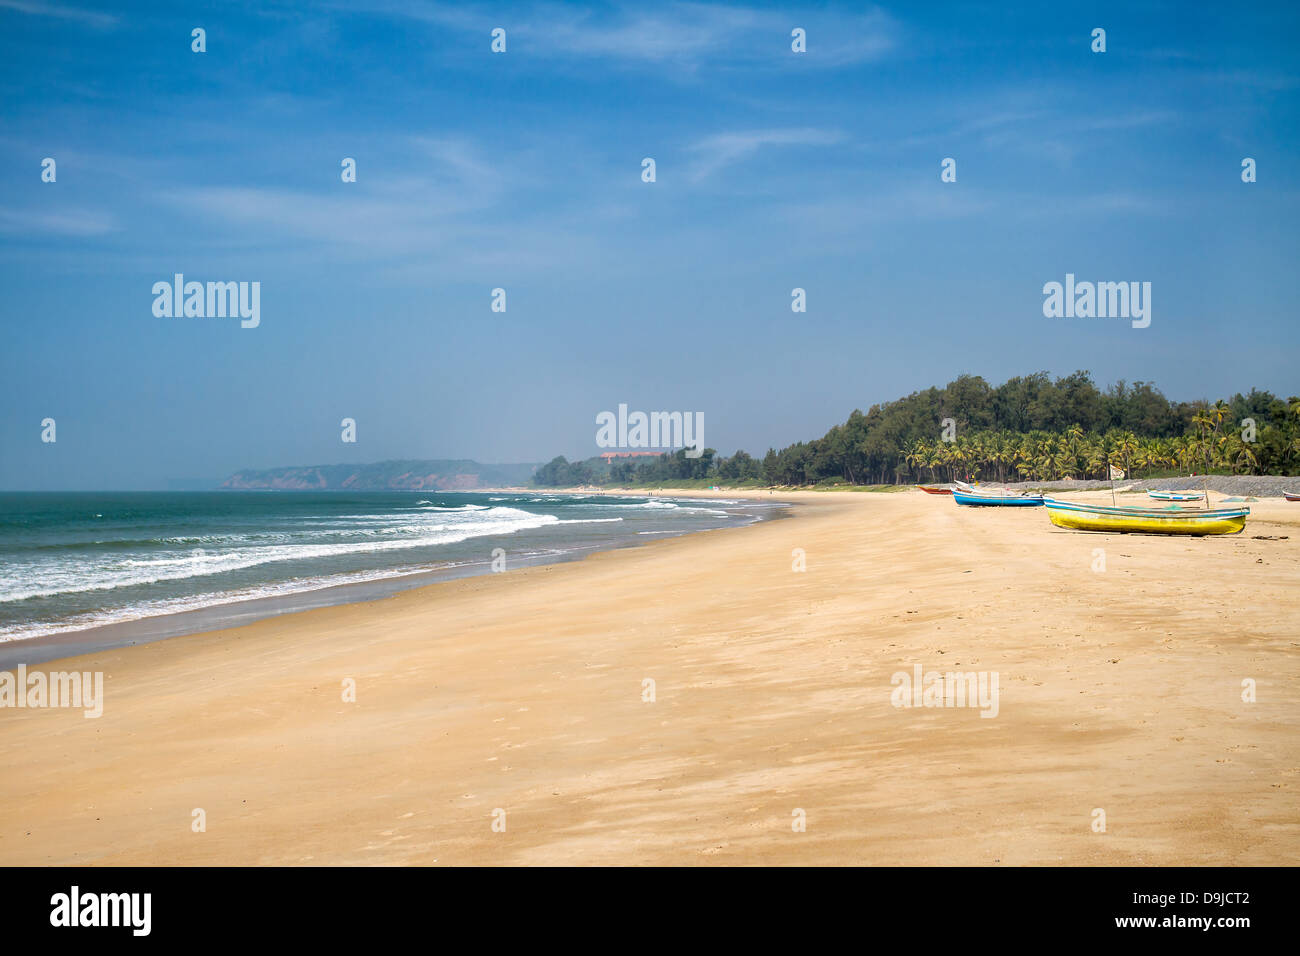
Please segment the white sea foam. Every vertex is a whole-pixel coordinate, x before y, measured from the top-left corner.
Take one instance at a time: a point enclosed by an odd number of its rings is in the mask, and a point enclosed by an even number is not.
[[[267,598],[290,596],[342,585],[365,583],[464,566],[467,562],[449,563],[432,566],[412,566],[395,569],[335,574],[197,595],[145,601],[121,607],[80,614],[54,622],[20,625],[0,630],[0,643],[15,641],[196,610]]]
[[[528,499],[553,506],[558,515],[540,513],[500,503],[523,503],[519,496],[480,498],[490,504],[435,505],[427,499],[399,501],[383,513],[235,515],[228,529],[199,525],[188,535],[174,526],[167,535],[155,520],[123,527],[120,536],[86,542],[64,537],[51,544],[6,554],[0,599],[10,623],[0,625],[0,643],[271,597],[282,597],[343,585],[376,581],[460,565],[486,565],[487,544],[442,551],[439,547],[484,537],[530,531],[538,534],[520,541],[520,557],[557,555],[599,548],[590,543],[565,547],[566,535],[558,526],[633,522],[624,534],[671,535],[691,530],[697,518],[727,518],[730,513],[706,506],[724,503],[714,499],[647,500],[645,496],[555,494]],[[681,524],[679,529],[636,530],[647,525]],[[97,525],[93,538],[102,539],[109,533]],[[543,543],[549,539],[562,545],[552,550]]]
[[[474,519],[457,521],[450,516],[432,524],[410,524],[399,529],[403,535],[395,540],[269,545],[214,552],[201,550],[167,553],[157,557],[120,559],[106,564],[92,557],[55,566],[43,561],[12,562],[7,569],[8,580],[0,588],[0,603],[66,594],[105,590],[213,575],[276,562],[332,557],[346,554],[401,550],[454,543],[475,537],[504,534],[561,523],[555,515],[535,514],[506,506],[474,512]]]
[[[635,510],[677,510],[681,506],[671,502],[656,500],[650,501],[633,501],[629,502],[617,501],[595,501],[574,503],[569,507],[578,508],[613,508]]]

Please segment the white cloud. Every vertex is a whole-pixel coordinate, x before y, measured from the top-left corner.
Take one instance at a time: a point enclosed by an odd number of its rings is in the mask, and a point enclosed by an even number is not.
[[[119,22],[117,17],[109,14],[77,8],[42,2],[38,0],[0,0],[0,9],[6,9],[34,16],[43,16],[74,21],[99,29],[107,29]]]
[[[691,68],[711,62],[722,65],[764,61],[807,68],[836,67],[878,59],[896,45],[896,23],[884,12],[872,6],[850,15],[834,12],[792,13],[707,3],[673,2],[643,6],[629,3],[601,13],[557,3],[536,3],[507,14],[494,7],[432,2],[390,2],[386,0],[359,0],[338,10],[414,20],[453,30],[482,33],[485,50],[490,29],[500,26],[507,30],[508,49],[542,57],[564,56],[601,58],[653,65],[673,63]],[[790,52],[791,31],[796,25],[807,31],[809,52],[796,56]]]
[[[824,145],[840,142],[843,137],[839,132],[814,129],[769,129],[718,134],[710,136],[691,145],[688,150],[697,156],[689,174],[691,179],[698,182],[725,167],[751,157],[764,147]]]
[[[96,210],[75,209],[66,211],[0,209],[0,232],[8,234],[29,235],[55,235],[71,237],[85,237],[98,236],[114,231],[116,227],[112,215]]]

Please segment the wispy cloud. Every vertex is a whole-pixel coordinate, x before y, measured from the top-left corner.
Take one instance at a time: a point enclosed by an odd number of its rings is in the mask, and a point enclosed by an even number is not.
[[[1300,78],[1293,74],[1275,71],[1251,69],[1223,70],[1207,71],[1205,78],[1214,83],[1227,83],[1244,86],[1267,92],[1285,92],[1295,89],[1300,83]]]
[[[789,64],[808,68],[841,66],[878,59],[896,45],[897,25],[886,13],[872,6],[851,14],[824,12],[791,13],[707,3],[673,2],[645,6],[629,3],[601,10],[580,10],[565,4],[540,2],[506,14],[496,7],[432,2],[390,2],[386,0],[359,0],[339,10],[420,21],[446,29],[482,32],[486,47],[488,31],[498,26],[506,29],[510,49],[541,57],[561,56],[599,58],[651,65],[673,63],[690,66],[771,60],[783,55]],[[790,53],[791,29],[801,26],[808,34],[808,52],[796,58]]]
[[[213,225],[223,223],[263,234],[393,253],[405,249],[429,249],[438,246],[454,221],[489,210],[501,201],[514,179],[513,166],[491,160],[469,137],[413,135],[396,140],[378,151],[384,155],[403,154],[407,159],[399,166],[377,170],[361,161],[358,184],[348,185],[336,181],[330,188],[319,190],[275,186],[203,185],[168,190],[161,196],[165,202]]]
[[[671,4],[663,7],[641,10],[604,21],[589,13],[575,14],[560,7],[551,8],[532,20],[524,29],[523,36],[533,38],[560,53],[659,62],[696,59],[720,48],[727,37],[754,29],[757,16],[749,10],[688,4]]]
[[[463,138],[415,136],[412,140],[433,163],[433,172],[445,181],[454,181],[461,187],[484,200],[494,197],[500,193],[506,184],[507,175],[501,164],[489,161],[483,153],[468,140]]]
[[[222,186],[199,186],[168,191],[162,198],[202,222],[208,231],[222,224],[268,239],[276,237],[322,245],[345,245],[362,254],[393,255],[437,248],[454,217],[478,205],[477,199],[466,197],[453,187],[441,187],[423,180],[394,180],[377,189],[362,191],[343,186],[329,193],[268,187]]]
[[[807,229],[816,234],[835,236],[875,232],[880,224],[926,221],[945,222],[978,216],[993,211],[998,205],[986,192],[959,191],[937,184],[937,176],[935,184],[846,192],[836,197],[786,203],[772,209],[773,219],[788,226]]]
[[[100,29],[111,28],[117,24],[118,18],[110,14],[79,8],[41,2],[37,0],[0,0],[0,10],[11,10],[28,15],[41,16],[79,22],[84,25]]]
[[[710,136],[691,145],[688,149],[696,158],[688,175],[691,180],[697,182],[726,167],[751,157],[765,147],[824,145],[840,142],[844,137],[837,131],[813,129],[770,129],[763,130],[723,133]]]
[[[408,161],[399,169],[380,172],[361,165],[357,185],[336,184],[323,189],[233,185],[195,185],[167,191],[156,197],[194,223],[193,232],[209,237],[214,252],[246,240],[281,263],[315,257],[313,261],[363,261],[396,281],[424,281],[436,274],[459,276],[497,270],[547,272],[576,262],[589,263],[597,260],[609,243],[593,231],[583,208],[551,196],[546,203],[515,204],[510,201],[528,182],[526,157],[496,164],[470,139],[416,136],[409,139]]]
[[[33,236],[94,237],[112,232],[117,228],[110,214],[97,210],[75,209],[63,211],[33,210],[17,210],[0,208],[0,233]]]

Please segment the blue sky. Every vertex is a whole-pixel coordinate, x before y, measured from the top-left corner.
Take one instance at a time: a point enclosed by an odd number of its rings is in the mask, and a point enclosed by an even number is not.
[[[221,478],[239,468],[427,456],[512,461],[595,454],[595,414],[618,407],[703,412],[707,445],[756,453],[819,435],[850,412],[970,372],[996,382],[1039,369],[1154,382],[1174,399],[1215,398],[1254,386],[1295,394],[1300,325],[1296,294],[1300,13],[1292,3],[1198,10],[1186,3],[782,5],[345,2],[315,5],[214,3],[101,5],[0,0],[0,488],[155,488],[170,479]],[[1043,285],[1070,272],[1082,280],[1152,282],[1152,323],[1043,317]],[[197,280],[261,282],[261,323],[153,316],[151,286],[179,272]],[[808,312],[791,313],[791,288],[807,289]],[[340,181],[341,158],[357,159],[358,182]],[[357,444],[339,441],[343,417],[357,420]],[[58,421],[57,444],[39,441],[44,417]],[[790,52],[792,28],[806,29],[808,53]],[[957,159],[957,183],[939,181],[944,157]],[[1257,160],[1258,182],[1241,182],[1242,157]],[[490,52],[492,28],[506,29],[507,53]],[[494,287],[507,289],[507,312],[489,310]],[[191,52],[192,28],[206,29],[207,53]],[[642,157],[656,159],[657,182],[641,182]],[[57,160],[57,182],[41,182],[42,158]],[[1107,52],[1090,51],[1093,28],[1106,29]]]

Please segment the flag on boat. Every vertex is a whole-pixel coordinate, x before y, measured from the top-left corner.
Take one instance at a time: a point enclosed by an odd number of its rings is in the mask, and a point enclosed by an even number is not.
[[[1124,470],[1113,465],[1109,465],[1109,472],[1111,480],[1120,480],[1124,479],[1126,475]]]

